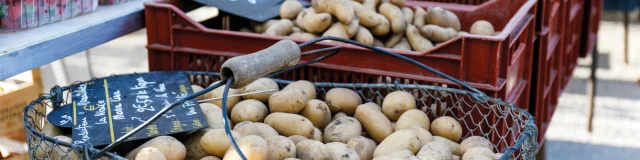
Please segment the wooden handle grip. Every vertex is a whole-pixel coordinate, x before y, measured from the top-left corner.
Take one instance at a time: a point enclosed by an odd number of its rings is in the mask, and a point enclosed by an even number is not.
[[[254,53],[232,58],[226,61],[221,68],[221,78],[225,80],[233,76],[234,80],[230,88],[242,88],[255,80],[277,71],[291,67],[297,64],[301,55],[300,49],[296,43],[290,40],[282,40],[263,50]]]

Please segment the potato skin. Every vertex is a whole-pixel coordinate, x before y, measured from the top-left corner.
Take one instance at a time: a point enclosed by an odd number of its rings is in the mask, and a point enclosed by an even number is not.
[[[339,111],[343,112],[347,115],[351,116],[354,115],[357,106],[361,104],[362,104],[362,102],[361,98],[357,93],[352,90],[344,88],[333,88],[327,92],[325,96],[325,100],[327,104],[332,112],[339,112]]]
[[[166,160],[166,159],[162,152],[159,150],[155,148],[151,147],[147,147],[142,149],[137,153],[137,154],[135,158],[137,160]]]
[[[207,156],[200,159],[201,160],[222,160],[220,158],[213,156]]]
[[[456,31],[460,31],[460,21],[456,15],[452,12],[448,10],[444,9],[440,7],[429,7],[431,8],[427,8],[427,24],[432,24],[437,25],[443,27],[449,27],[455,29]]]
[[[322,35],[323,36],[332,36],[341,38],[350,39],[350,36],[348,32],[348,25],[341,22],[336,22],[327,29]]]
[[[295,143],[293,144],[296,144],[304,140],[305,140],[309,139],[305,137],[300,135],[294,135],[287,137]]]
[[[463,154],[460,154],[460,146],[459,144],[448,139],[443,137],[437,136],[433,136],[434,141],[443,143],[448,145],[450,149],[452,154],[455,155],[461,156]]]
[[[480,155],[485,156],[491,159],[495,156],[494,155],[493,151],[484,147],[475,147],[467,149],[465,153],[462,157],[464,159],[471,159],[469,158],[473,156]]]
[[[441,142],[430,142],[423,146],[422,146],[420,150],[416,156],[421,157],[431,157],[437,160],[448,160],[452,159],[452,155],[450,150],[448,146],[445,144]]]
[[[324,102],[320,100],[314,99],[307,101],[305,108],[299,114],[307,118],[316,128],[320,128],[324,129],[331,121],[331,112],[329,109],[328,105]]]
[[[356,34],[354,39],[359,42],[368,45],[373,45],[373,42],[374,38],[370,31],[369,30],[361,26],[360,26],[358,30],[357,34]]]
[[[307,100],[315,99],[316,97],[316,89],[314,84],[308,81],[304,80],[298,80],[286,86],[283,90],[285,89],[296,88],[303,90],[307,98]]]
[[[330,156],[329,152],[323,143],[313,140],[304,140],[296,144],[297,158],[307,160],[330,160]]]
[[[81,152],[78,152],[73,150],[73,149],[63,146],[59,145],[59,147],[50,147],[45,149],[50,149],[52,150],[48,153],[50,158],[56,160],[61,160],[64,158],[59,155],[63,155],[68,154],[66,158],[70,160],[82,160],[81,155],[77,154]],[[60,135],[53,137],[53,138],[59,141],[70,143],[73,143],[71,138],[61,135]]]
[[[391,28],[391,22],[384,16],[379,14],[377,15],[376,16],[376,20],[377,18],[380,23],[377,26],[373,27],[370,28],[373,35],[378,36],[384,36],[388,34],[390,32]]]
[[[451,28],[445,28],[435,25],[429,24],[420,28],[420,33],[425,37],[432,41],[437,42],[444,42],[452,39],[456,37],[457,37],[457,32],[455,29]]]
[[[212,129],[214,130],[207,131],[202,137],[199,144],[202,150],[209,155],[214,155],[212,156],[220,157],[224,156],[228,149],[231,148],[231,142],[226,133],[224,129]],[[232,135],[236,141],[242,138],[243,136],[238,133],[234,131],[230,131]]]
[[[269,99],[269,111],[273,113],[277,112],[292,113],[298,113],[305,107],[306,103],[306,96],[304,91],[300,89],[294,88],[284,89],[271,95]]]
[[[161,151],[165,156],[166,160],[183,160],[186,156],[186,147],[180,142],[176,139],[170,136],[159,136],[150,140],[139,146],[135,149],[129,152],[125,157],[125,158],[132,159],[136,156],[138,152],[144,148],[148,147],[152,147],[157,149]]]
[[[296,0],[285,0],[281,5],[279,13],[281,18],[288,19],[294,19],[301,10],[302,12],[303,7],[301,3]]]
[[[385,41],[385,47],[388,48],[394,47],[395,45],[399,43],[404,36],[404,33],[393,33],[395,34],[391,35],[387,41],[386,43]]]
[[[355,118],[359,120],[362,124],[369,135],[370,136],[379,143],[383,141],[386,137],[392,134],[394,130],[393,129],[391,123],[383,113],[377,110],[374,103],[368,103],[358,106],[355,114]]]
[[[301,28],[308,32],[313,33],[323,33],[332,24],[332,18],[331,14],[327,13],[317,13],[312,9],[314,8],[309,8],[302,16],[302,20],[300,21],[298,25],[302,25]]]
[[[323,133],[320,129],[316,128],[314,128],[314,134],[312,139],[313,139],[317,141],[323,142]]]
[[[323,140],[325,143],[334,142],[339,142],[346,143],[352,138],[358,136],[360,136],[362,131],[362,127],[360,123],[357,119],[350,117],[343,117],[335,120],[328,124],[324,131],[324,135]]]
[[[407,111],[411,109],[415,109],[416,108],[416,104],[415,97],[411,94],[407,92],[403,91],[394,91],[394,92],[387,94],[387,95],[384,99],[382,105],[382,111],[385,116],[390,120],[393,121],[397,121],[402,114]]]
[[[397,49],[401,50],[412,51],[411,47],[407,39],[406,38],[402,38],[399,43],[394,46],[393,45],[393,49]]]
[[[263,123],[255,123],[247,121],[239,123],[232,130],[236,132],[243,136],[254,135],[260,136],[264,139],[268,138],[272,136],[278,136],[278,132],[275,129],[268,125]]]
[[[413,25],[417,27],[418,28],[422,28],[426,23],[427,12],[422,8],[417,6],[415,6],[413,7],[414,11],[414,14]]]
[[[246,121],[257,122],[263,122],[265,117],[268,115],[268,111],[266,106],[261,102],[257,100],[251,99],[247,100],[244,100],[238,103],[234,108],[231,113],[231,120],[234,122],[242,122]]]
[[[292,38],[299,39],[306,41],[316,38],[318,38],[318,36],[314,34],[305,32],[293,32],[295,33],[291,33],[288,37]]]
[[[411,127],[410,126],[409,130],[413,131],[417,136],[421,143],[421,147],[429,142],[435,141],[431,133],[419,125],[415,125]]]
[[[313,138],[314,127],[312,123],[306,118],[302,116],[296,114],[286,113],[281,113],[272,113],[265,118],[265,123],[274,128],[280,134],[284,136],[300,135],[309,138]]]
[[[224,91],[225,85],[223,85],[211,91],[207,93],[208,94],[204,97],[208,99],[211,98],[223,97],[223,93]],[[230,113],[235,105],[243,99],[240,97],[228,97],[227,100],[227,112]],[[206,103],[212,103],[221,108],[222,108],[222,99],[218,99],[218,100],[209,101]],[[240,90],[230,88],[228,92],[228,95],[235,95],[240,94]],[[215,82],[210,85],[213,85],[218,82]]]
[[[260,91],[271,89],[276,89],[276,91],[262,93],[246,95],[243,95],[242,98],[246,100],[247,99],[254,99],[260,101],[264,103],[267,103],[271,95],[279,90],[279,87],[277,83],[273,80],[269,78],[260,78],[246,86],[240,89],[240,93],[244,94],[245,93]]]
[[[356,14],[360,20],[359,19],[359,24],[365,27],[374,27],[380,24],[380,20],[375,17],[379,15],[379,14],[375,12],[376,11],[365,7],[364,5],[354,1],[349,1],[352,5]]]
[[[460,139],[462,135],[462,129],[460,125],[457,120],[452,117],[447,116],[443,116],[435,119],[431,125],[431,132],[435,135],[443,137],[448,139],[454,142],[458,142]]]
[[[355,18],[356,18],[354,10],[350,3],[346,0],[312,0],[311,3],[311,7],[316,11],[319,13],[329,13],[334,16],[337,17],[340,22],[345,23],[350,23]]]
[[[431,49],[434,47],[431,41],[421,35],[419,30],[414,26],[409,24],[406,30],[406,36],[413,50],[420,52],[423,52]]]
[[[373,158],[373,154],[375,149],[377,146],[376,142],[371,139],[361,136],[357,136],[352,138],[347,142],[347,145],[354,149],[358,154],[361,160],[369,160]]]
[[[268,156],[268,146],[269,146],[266,140],[258,136],[252,135],[248,136],[243,137],[237,141],[238,148],[239,148],[247,159],[256,160],[266,160]],[[234,147],[230,147],[224,155],[223,160],[233,160],[240,159],[240,155],[239,155]]]
[[[195,85],[191,85],[191,86],[193,93],[195,93],[203,90],[205,88],[200,87],[202,86]],[[201,100],[205,99],[205,97],[206,93],[202,95],[201,95],[196,98],[197,100]]]
[[[331,121],[333,121],[339,118],[344,117],[349,117],[349,116],[342,112],[339,112],[337,113],[333,116]]]
[[[200,107],[207,120],[208,126],[209,124],[208,128],[213,129],[217,129],[224,128],[222,109],[216,105],[211,103],[199,103]],[[232,123],[230,123],[231,127],[233,127]]]
[[[268,152],[268,160],[280,160],[286,158],[295,157],[296,155],[296,147],[293,141],[292,142],[289,138],[282,136],[273,136],[266,139],[266,140],[268,144],[269,151]]]
[[[483,137],[479,136],[472,136],[463,140],[460,144],[460,154],[464,155],[465,151],[468,149],[475,147],[483,147],[491,150],[493,147],[492,142],[487,139]]]
[[[389,20],[391,25],[391,29],[393,33],[404,33],[406,28],[405,19],[402,17],[403,13],[401,9],[397,6],[393,5],[389,3],[382,3],[379,7],[379,13],[383,15]]]
[[[408,129],[415,125],[419,125],[423,128],[427,129],[430,128],[430,121],[427,115],[423,111],[416,109],[412,109],[405,111],[398,119],[398,120],[396,124],[396,129],[399,130]]]
[[[470,33],[472,34],[489,36],[493,36],[495,33],[495,31],[493,25],[489,22],[485,20],[480,20],[473,23],[470,29]]]
[[[344,143],[338,142],[333,142],[325,144],[325,148],[326,148],[331,158],[331,159],[352,160],[360,160],[359,156],[355,150]]]
[[[407,7],[402,7],[401,10],[402,10],[404,19],[406,23],[411,24],[413,22],[414,18],[414,14],[413,10]]]
[[[282,19],[277,22],[277,23],[270,26],[264,33],[265,35],[278,36],[286,36],[293,32],[293,23],[291,20],[287,19]]]
[[[200,144],[200,142],[202,138],[206,133],[207,132],[212,130],[214,129],[202,129],[189,134],[187,138],[183,143],[187,149],[186,159],[200,159],[207,156],[207,154],[202,148]]]
[[[396,151],[401,150],[408,150],[416,154],[420,148],[420,142],[414,132],[407,130],[399,130],[390,135],[382,141],[374,151],[374,157],[383,156]]]

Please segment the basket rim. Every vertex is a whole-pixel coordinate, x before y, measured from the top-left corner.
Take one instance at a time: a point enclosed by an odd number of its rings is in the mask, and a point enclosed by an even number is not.
[[[525,125],[514,144],[509,146],[500,159],[506,159],[523,145],[524,142],[529,138],[534,139],[535,146],[531,146],[537,149],[537,127],[535,124],[535,118],[526,110],[509,103],[502,100],[484,95],[479,97],[480,99],[495,103],[499,106],[506,106],[517,111],[525,117],[527,118]],[[447,88],[439,86],[416,84],[401,84],[397,83],[344,83],[322,82],[311,82],[317,87],[321,87],[362,88],[366,87],[373,88],[387,88],[390,86],[394,86],[399,89],[416,89],[439,90],[452,93],[469,95],[471,92],[464,90],[453,88]],[[74,150],[78,150],[82,151],[87,149],[93,153],[101,151],[90,145],[81,145],[73,144],[57,140],[38,131],[29,123],[28,119],[33,119],[28,114],[29,110],[35,109],[32,107],[46,99],[51,99],[52,97],[49,93],[45,93],[25,107],[22,119],[25,128],[25,132],[32,132],[27,134],[27,139],[28,143],[31,143],[30,138],[32,133],[46,141],[52,142],[66,147],[70,147]],[[219,72],[192,71],[182,71],[189,75],[221,76]],[[86,82],[106,77],[100,77],[101,78],[92,78],[86,81],[77,81],[62,89],[65,90],[73,86]],[[272,78],[277,84],[292,84],[294,81]],[[127,159],[111,152],[106,152],[105,154],[110,157],[116,159]],[[114,74],[107,77],[116,77],[120,75],[131,75],[129,74]],[[30,155],[36,154],[30,150],[29,151]],[[133,72],[132,74],[141,74]]]

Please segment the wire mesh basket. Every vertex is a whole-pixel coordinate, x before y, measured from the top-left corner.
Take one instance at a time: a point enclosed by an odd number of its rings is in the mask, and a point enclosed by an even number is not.
[[[389,93],[400,90],[413,94],[416,99],[416,106],[427,114],[431,120],[441,116],[450,116],[458,120],[463,129],[462,138],[473,136],[481,136],[490,140],[494,146],[493,152],[505,154],[499,159],[535,159],[535,151],[537,147],[537,130],[532,116],[525,110],[498,99],[489,97],[463,82],[458,81],[431,68],[408,59],[406,61],[422,67],[453,81],[466,88],[467,90],[428,85],[391,83],[348,83],[314,82],[319,99],[321,100],[329,89],[338,87],[351,89],[357,92],[364,102],[372,102],[380,104],[385,96]],[[23,118],[31,159],[126,159],[119,154],[106,151],[111,151],[135,132],[126,134],[113,143],[103,148],[95,148],[88,143],[81,145],[72,145],[62,139],[54,139],[51,135],[51,124],[47,124],[45,120],[47,108],[50,109],[71,103],[69,96],[69,87],[54,87],[49,94],[45,94],[25,107],[25,113]],[[170,104],[153,116],[158,117],[174,106],[196,97],[221,86],[226,83],[225,94],[221,97],[227,97],[228,88],[234,82],[234,78],[224,79],[224,69],[222,74],[211,72],[186,72],[192,84],[203,86],[209,86],[203,90]],[[312,61],[306,62],[291,68],[280,70],[265,77],[274,77],[280,74],[321,60],[337,53],[337,50],[332,53]],[[222,104],[223,120],[226,126],[225,130],[230,134],[226,109],[226,98],[222,98]],[[357,42],[343,39],[322,37],[299,45],[301,47],[310,43],[328,39],[341,41],[359,45]],[[364,45],[360,46],[399,58],[404,58],[393,53]],[[337,47],[302,53],[302,56],[327,51],[331,51],[340,48]],[[293,81],[274,79],[282,88]],[[142,128],[157,119],[152,118],[136,128]],[[232,137],[231,137],[232,146],[239,150]],[[221,81],[212,85],[208,85],[219,80]],[[244,158],[240,151],[239,155]]]

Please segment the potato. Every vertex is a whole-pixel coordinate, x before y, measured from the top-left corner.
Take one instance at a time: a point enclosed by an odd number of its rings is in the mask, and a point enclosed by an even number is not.
[[[303,29],[308,32],[313,33],[321,33],[325,31],[332,23],[332,16],[328,13],[317,13],[312,9],[314,8],[309,8],[299,14],[296,20],[296,24]]]
[[[361,97],[354,91],[349,89],[343,88],[333,88],[327,92],[325,96],[325,100],[331,111],[332,112],[339,112],[339,111],[343,112],[347,115],[351,116],[355,114],[356,107],[362,103]]]
[[[412,51],[411,47],[407,39],[406,38],[402,38],[399,43],[394,46],[393,49],[397,49],[401,50]]]
[[[202,148],[200,143],[203,136],[209,131],[214,130],[212,129],[202,129],[189,134],[187,138],[183,143],[187,149],[186,159],[200,159],[207,156],[207,154]]]
[[[222,160],[220,158],[213,156],[207,156],[200,159],[201,160]]]
[[[295,158],[286,158],[283,160],[299,160],[301,159]]]
[[[368,103],[358,106],[355,114],[355,118],[361,122],[365,129],[368,133],[375,141],[379,143],[383,141],[386,137],[392,134],[394,130],[388,118],[381,112],[376,109],[378,106],[373,103]]]
[[[278,22],[279,20],[272,19],[260,24],[253,25],[253,31],[256,33],[263,33],[272,25]]]
[[[459,36],[461,36],[472,35],[467,32],[461,31],[460,31],[456,34]]]
[[[304,91],[307,98],[307,100],[315,99],[316,97],[316,89],[313,83],[310,82],[305,80],[298,80],[286,86],[284,89],[295,88],[296,88],[300,89]]]
[[[404,33],[393,33],[395,34],[391,35],[387,41],[386,43],[385,41],[385,47],[387,48],[391,48],[395,46],[395,45],[399,43],[404,36]]]
[[[322,142],[323,142],[323,133],[320,129],[316,128],[314,128],[314,134],[312,138],[315,140]]]
[[[332,118],[332,122],[333,121],[339,118],[344,117],[349,117],[349,116],[342,112],[340,112],[336,113]]]
[[[414,132],[407,130],[399,130],[390,135],[382,141],[374,151],[374,157],[382,156],[400,150],[408,150],[413,153],[417,153],[420,148],[420,142]]]
[[[382,105],[382,111],[387,118],[392,121],[397,121],[402,114],[406,111],[416,108],[416,104],[415,97],[411,94],[405,91],[394,91],[394,92],[387,94],[387,95],[384,99]]]
[[[464,160],[492,160],[491,158],[483,155],[472,155],[474,156],[469,156],[466,158],[461,158]]]
[[[290,34],[288,37],[302,40],[307,41],[317,38],[318,38],[318,36],[314,34],[305,32],[297,32],[299,33],[293,32],[295,33]]]
[[[356,151],[352,148],[345,144],[340,142],[333,142],[325,144],[325,148],[326,148],[330,156],[330,159],[351,160],[360,160],[360,158]]]
[[[361,160],[369,160],[373,158],[373,154],[375,149],[377,146],[376,142],[371,139],[361,136],[357,136],[352,138],[347,142],[347,145],[354,149],[359,156]]]
[[[373,45],[373,41],[374,37],[373,36],[369,30],[361,26],[360,26],[356,35],[355,36],[354,40],[355,40],[361,43],[368,45]]]
[[[379,14],[374,11],[376,10],[372,10],[357,2],[353,1],[349,1],[353,7],[355,12],[355,13],[359,19],[359,24],[365,27],[374,27],[380,24],[380,19],[376,18]]]
[[[350,3],[346,0],[312,0],[311,2],[311,6],[316,12],[321,13],[329,13],[334,16],[337,17],[339,21],[346,24],[351,22],[352,20],[356,18],[354,10]]]
[[[136,160],[166,160],[165,155],[158,149],[151,147],[147,147],[140,150],[135,157]]]
[[[206,154],[211,155],[218,157],[222,157],[232,145],[232,144],[226,133],[227,132],[223,129],[211,129],[213,130],[206,131],[206,132],[202,137],[199,144],[201,148]],[[235,131],[231,131],[231,134],[236,141],[242,138],[243,136]]]
[[[504,154],[502,153],[495,153],[493,159],[497,160],[501,158]]]
[[[61,160],[64,158],[60,155],[66,155],[65,159],[72,160],[81,160],[82,153],[79,151],[77,151],[65,146],[60,145],[62,144],[56,144],[59,146],[55,147],[46,146],[49,147],[45,149],[50,149],[49,156],[50,158],[56,160]],[[73,143],[71,138],[67,137],[68,136],[59,135],[52,138],[59,141],[69,143]],[[51,143],[47,144],[50,145],[54,145]],[[43,148],[45,148],[44,145]]]
[[[427,14],[426,21],[427,19],[427,24],[432,24],[440,26],[445,28],[449,27],[454,29],[457,31],[461,30],[460,29],[460,21],[456,15],[452,12],[448,10],[444,9],[440,7],[431,7],[427,9]]]
[[[303,33],[304,32],[301,28],[297,27],[294,26],[292,30],[293,30],[293,33],[291,34],[296,33]],[[288,35],[291,36],[291,35],[292,34]],[[295,21],[294,24],[295,26]]]
[[[312,123],[306,118],[302,116],[296,114],[286,113],[272,113],[265,118],[265,123],[272,127],[280,134],[286,136],[296,135],[300,135],[309,138],[313,137],[314,127]]]
[[[415,125],[409,128],[408,129],[414,132],[417,136],[421,143],[421,147],[429,142],[435,141],[431,133],[419,125]]]
[[[277,112],[292,113],[297,113],[301,111],[305,106],[307,101],[305,93],[303,90],[295,88],[288,89],[284,89],[275,93],[270,96],[269,101],[269,111],[273,113]]]
[[[461,157],[464,159],[470,159],[470,157],[478,155],[482,155],[487,157],[490,159],[491,159],[495,156],[494,155],[493,151],[484,147],[474,147],[472,148],[468,148],[465,152],[465,154]]]
[[[380,22],[377,26],[373,27],[370,28],[371,33],[376,36],[384,36],[388,34],[390,32],[391,28],[391,24],[390,21],[384,16],[379,14],[374,17]]]
[[[316,99],[312,99],[307,102],[306,105],[299,115],[301,115],[308,119],[314,126],[315,127],[324,129],[325,128],[327,124],[331,122],[331,113],[328,106],[325,102]]]
[[[186,147],[180,142],[176,139],[170,136],[160,136],[153,138],[128,153],[125,157],[128,159],[133,159],[138,153],[138,152],[144,148],[151,147],[155,148],[159,150],[164,154],[166,159],[169,160],[181,160],[185,159],[186,155]]]
[[[269,78],[260,78],[240,89],[240,93],[242,94],[259,91],[267,90],[271,89],[275,89],[276,91],[260,93],[256,94],[243,95],[242,98],[245,99],[253,99],[266,103],[268,102],[270,96],[274,93],[278,91],[279,87],[277,83],[273,80]]]
[[[193,93],[195,93],[203,90],[205,88],[200,87],[202,86],[195,85],[191,85],[191,86]],[[201,95],[196,98],[197,100],[201,100],[205,99],[205,97],[206,93],[202,95]]]
[[[461,156],[463,154],[460,154],[460,146],[459,144],[448,139],[443,137],[437,136],[433,136],[434,141],[441,142],[448,145],[453,155],[457,155]]]
[[[299,12],[301,12],[303,8],[302,4],[299,1],[295,0],[285,0],[281,5],[279,12],[281,18],[286,19],[295,19]]]
[[[349,26],[340,22],[336,22],[323,33],[322,36],[332,36],[346,39],[350,39],[350,36],[347,30]]]
[[[313,140],[304,140],[296,144],[296,146],[297,158],[305,160],[328,160],[330,159],[330,155],[328,150],[322,142],[320,142]]]
[[[420,28],[420,33],[425,37],[432,41],[437,42],[444,42],[452,39],[456,37],[457,37],[457,32],[455,29],[451,28],[445,28],[435,25],[429,24]]]
[[[232,130],[236,132],[243,136],[254,135],[260,136],[264,139],[268,138],[272,136],[278,136],[278,132],[275,129],[268,125],[263,123],[255,123],[247,121],[239,123]]]
[[[472,136],[463,140],[460,144],[460,154],[464,155],[465,151],[468,149],[475,147],[483,147],[491,150],[493,147],[492,142],[487,139],[483,137],[479,136]]]
[[[421,125],[419,126],[426,129],[430,128],[430,121],[427,115],[423,111],[416,109],[412,109],[405,111],[398,119],[398,120],[396,124],[396,129],[399,130],[408,129],[413,126],[416,125]]]
[[[258,136],[252,135],[240,138],[237,142],[238,147],[243,154],[247,159],[254,160],[266,160],[268,156],[269,152],[269,146],[266,140]],[[241,159],[240,155],[239,155],[234,147],[230,147],[224,155],[223,160],[232,160]]]
[[[286,158],[295,157],[296,155],[296,146],[293,141],[292,141],[286,137],[282,136],[273,136],[266,139],[266,140],[268,144],[268,160],[280,160]]]
[[[470,29],[470,33],[473,34],[477,35],[494,36],[495,32],[493,25],[489,22],[485,20],[480,20],[473,23]]]
[[[460,139],[462,135],[462,129],[460,125],[457,120],[452,117],[448,116],[443,116],[435,119],[431,125],[431,129],[430,129],[433,134],[437,136],[441,136],[453,141],[454,142],[458,142]]]
[[[427,12],[422,8],[417,6],[414,6],[413,9],[415,10],[414,13],[413,25],[417,27],[418,28],[422,28],[426,23]]]
[[[405,18],[405,23],[412,24],[412,23],[414,19],[414,13],[412,9],[407,7],[403,7],[400,9],[402,9],[404,20]]]
[[[208,94],[204,97],[207,99],[214,98],[223,97],[223,93],[224,91],[225,85],[223,85],[219,87],[207,93]],[[235,105],[242,100],[241,97],[228,97],[227,100],[227,112],[230,113]],[[228,96],[240,94],[240,90],[230,88],[228,92]],[[212,103],[221,108],[223,107],[222,104],[222,99],[217,99],[219,100],[208,101],[208,103]],[[218,82],[215,82],[210,85],[213,85]]]
[[[295,143],[293,144],[296,144],[304,140],[305,140],[309,139],[305,137],[300,135],[294,135],[287,137]]]
[[[346,23],[347,27],[347,32],[349,36],[349,38],[353,38],[357,33],[359,29],[360,25],[359,24],[359,20],[360,19],[356,18],[354,20],[347,24]]]
[[[389,156],[380,156],[373,159],[374,160],[406,160],[403,158],[393,157]]]
[[[404,18],[402,17],[403,13],[401,9],[397,6],[393,5],[389,3],[382,3],[379,7],[378,11],[379,10],[380,14],[384,15],[390,22],[391,26],[391,31],[394,33],[404,33],[406,28],[406,26]]]
[[[223,118],[222,109],[216,105],[215,104],[207,103],[200,103],[199,105],[204,115],[207,120],[208,126],[208,128],[213,129],[217,129],[224,128]],[[231,127],[233,127],[232,123],[230,123]]]
[[[291,20],[287,19],[282,19],[277,22],[277,23],[270,26],[264,33],[265,35],[278,36],[286,36],[293,32],[293,23]]]
[[[453,155],[452,158],[452,160],[461,160],[461,157],[457,155]]]
[[[397,122],[391,122],[392,126],[394,130],[395,132],[396,130],[396,126]]]
[[[423,52],[431,49],[434,47],[431,41],[428,39],[422,36],[419,31],[416,27],[412,25],[408,25],[407,29],[406,30],[406,36],[413,50],[420,52]]]
[[[378,104],[371,102],[366,102],[368,103],[364,103],[363,105],[367,105],[372,107],[376,110],[380,112],[382,112],[382,110],[381,106],[378,105]]]
[[[324,130],[324,135],[323,140],[325,143],[332,142],[339,142],[346,143],[352,138],[358,136],[360,136],[362,131],[362,127],[360,123],[357,119],[350,117],[343,117],[335,120],[328,124],[326,128]]]
[[[257,122],[263,122],[265,117],[268,115],[268,111],[266,106],[261,102],[257,100],[251,99],[247,100],[244,100],[238,103],[234,108],[231,113],[231,120],[234,122],[242,122],[246,121]]]
[[[448,160],[452,159],[452,155],[450,150],[448,146],[446,144],[439,142],[430,142],[423,146],[422,146],[420,150],[417,155],[419,157],[431,157],[432,159],[439,160]],[[419,159],[424,159],[422,158],[421,158]]]
[[[365,8],[375,12],[379,2],[379,0],[362,0],[362,4]]]
[[[406,0],[389,0],[389,2],[395,5],[401,7],[402,5],[403,7]]]

